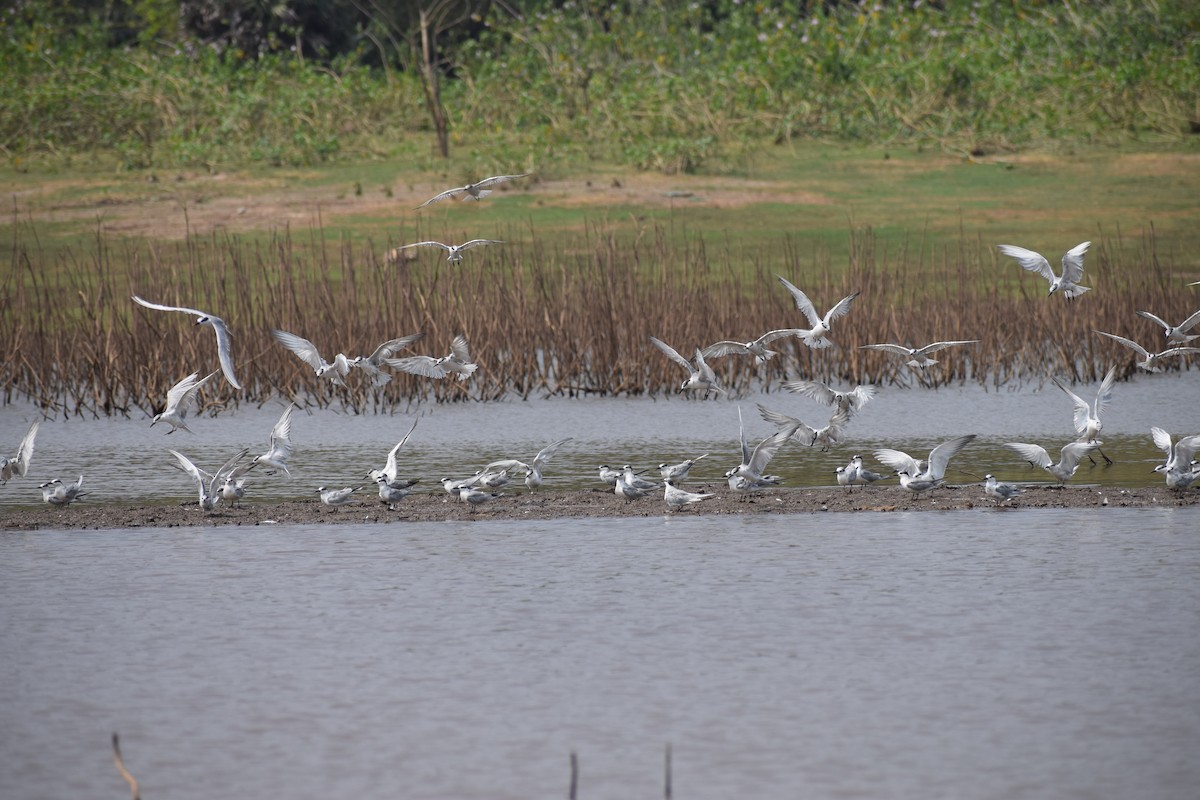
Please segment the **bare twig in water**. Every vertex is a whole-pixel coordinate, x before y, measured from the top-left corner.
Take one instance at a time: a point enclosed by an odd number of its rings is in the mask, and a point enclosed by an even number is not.
[[[122,777],[130,786],[132,800],[140,800],[140,794],[138,781],[124,766],[119,747],[119,739],[118,735],[115,731],[112,735],[113,756],[115,765],[119,773]]]
[[[664,794],[665,800],[671,800],[672,796],[672,749],[670,743],[667,743],[665,753],[665,785]]]

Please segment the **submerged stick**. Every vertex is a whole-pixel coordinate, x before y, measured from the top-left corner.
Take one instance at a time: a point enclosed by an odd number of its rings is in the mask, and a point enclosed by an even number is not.
[[[577,795],[578,773],[578,761],[576,753],[573,750],[570,754],[570,767],[569,800],[576,800]]]
[[[671,800],[672,796],[672,751],[671,744],[667,742],[665,753],[665,785],[664,794],[665,800]]]
[[[115,765],[120,775],[130,786],[132,800],[140,800],[140,795],[138,782],[134,776],[125,768],[119,747],[119,739],[118,735],[115,731],[112,735],[113,756]]]

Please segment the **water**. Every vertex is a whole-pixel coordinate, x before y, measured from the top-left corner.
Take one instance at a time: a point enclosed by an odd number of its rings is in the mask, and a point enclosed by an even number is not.
[[[675,396],[669,399],[627,398],[553,399],[421,406],[410,413],[356,415],[335,408],[296,413],[293,423],[295,481],[251,474],[249,498],[311,497],[317,485],[358,485],[369,467],[378,467],[419,414],[420,424],[400,456],[401,474],[424,477],[427,486],[446,476],[466,477],[495,459],[531,459],[545,445],[560,438],[574,437],[555,457],[547,473],[548,488],[597,487],[596,466],[631,463],[641,468],[712,452],[692,473],[699,478],[723,485],[722,473],[741,462],[738,446],[738,407],[742,408],[748,438],[753,444],[775,431],[757,415],[756,401],[819,426],[825,424],[831,409],[790,393],[770,393],[733,400],[691,401]],[[770,468],[794,486],[830,485],[835,470],[857,451],[867,455],[878,446],[925,454],[936,443],[969,432],[980,438],[952,462],[948,480],[967,483],[990,471],[1003,481],[1048,481],[1001,444],[1009,440],[1043,444],[1057,458],[1058,449],[1073,438],[1071,401],[1050,384],[988,392],[976,385],[929,390],[886,389],[851,420],[842,444],[827,453],[800,446],[785,447]],[[41,502],[37,484],[54,477],[70,480],[83,473],[92,498],[183,501],[196,497],[193,482],[177,470],[167,448],[178,449],[211,471],[244,446],[264,453],[269,433],[283,408],[283,404],[196,419],[190,424],[196,434],[166,434],[146,418],[43,421],[30,476],[0,488],[0,507]],[[1177,436],[1200,432],[1200,371],[1144,376],[1115,386],[1113,404],[1104,415],[1104,451],[1117,462],[1109,469],[1085,464],[1073,482],[1128,486],[1161,485],[1162,478],[1151,470],[1163,457],[1150,440],[1149,427],[1156,425]],[[13,452],[37,411],[27,406],[0,406],[0,447]],[[1095,397],[1095,385],[1074,388],[1084,399]]]
[[[739,797],[1054,798],[1193,798],[1200,775],[1195,749],[1200,723],[1200,508],[1184,508],[604,520],[87,532],[9,532],[0,537],[0,795],[7,798],[120,797],[126,790],[110,761],[109,734],[120,731],[125,759],[148,797],[207,800],[214,797],[505,798],[566,797],[571,751],[580,758],[580,798],[661,797],[664,747],[672,744],[675,796],[698,799]]]

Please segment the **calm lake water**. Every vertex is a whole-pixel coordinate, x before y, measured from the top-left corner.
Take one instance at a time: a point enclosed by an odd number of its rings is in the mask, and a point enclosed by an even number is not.
[[[128,796],[110,758],[109,734],[119,731],[125,758],[147,798],[566,798],[570,751],[580,755],[580,798],[662,797],[664,747],[672,744],[675,796],[690,798],[1195,798],[1200,776],[1200,508],[1186,508],[681,518],[72,532],[8,532],[0,539],[0,797],[28,800]]]
[[[402,474],[425,479],[427,487],[439,491],[438,478],[468,476],[495,459],[530,459],[549,442],[572,437],[554,458],[547,473],[548,488],[597,487],[596,466],[631,463],[640,468],[712,453],[693,470],[694,477],[723,485],[723,472],[740,463],[738,409],[743,411],[748,440],[755,444],[776,430],[759,417],[756,402],[823,427],[831,410],[796,394],[770,393],[732,400],[589,398],[428,405],[392,414],[355,414],[337,407],[296,413],[293,422],[293,479],[250,474],[248,500],[311,497],[317,485],[358,485],[369,468],[382,466],[388,452],[419,416],[418,428],[399,457]],[[829,485],[850,456],[882,447],[923,454],[940,442],[970,432],[980,437],[951,463],[949,482],[972,482],[990,471],[1002,480],[1040,482],[1050,478],[1001,446],[1010,440],[1039,443],[1054,455],[1074,437],[1071,400],[1049,383],[988,391],[976,385],[931,390],[887,388],[850,421],[842,443],[828,452],[796,445],[785,447],[769,467],[793,486]],[[37,485],[54,477],[70,481],[82,473],[92,494],[88,501],[157,500],[180,502],[196,498],[194,482],[176,468],[167,448],[175,448],[212,471],[245,446],[264,453],[271,429],[284,407],[282,403],[193,420],[193,434],[150,428],[148,418],[55,420],[42,422],[31,474],[0,488],[0,507],[41,503]],[[1084,465],[1072,482],[1128,486],[1162,485],[1152,468],[1164,458],[1151,442],[1149,427],[1160,426],[1176,437],[1200,432],[1200,374],[1200,370],[1163,375],[1143,375],[1115,387],[1113,404],[1104,415],[1104,451],[1116,462],[1112,467]],[[0,448],[13,453],[37,411],[29,406],[0,406]],[[1094,399],[1096,385],[1073,387],[1084,399]]]

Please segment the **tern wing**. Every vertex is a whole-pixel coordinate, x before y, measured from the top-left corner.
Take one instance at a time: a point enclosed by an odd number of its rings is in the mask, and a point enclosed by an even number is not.
[[[465,335],[459,334],[452,340],[451,347],[451,352],[454,357],[465,364],[470,363],[471,359],[468,340]]]
[[[1157,358],[1161,358],[1190,354],[1200,353],[1200,348],[1192,347],[1176,347],[1174,348],[1170,348],[1157,354]]]
[[[503,240],[479,239],[474,239],[457,246],[460,251],[482,245],[486,245],[503,243]]]
[[[1154,426],[1150,430],[1155,446],[1164,452],[1169,457],[1172,452],[1172,443],[1171,436],[1164,429]]]
[[[1074,405],[1074,424],[1075,430],[1079,433],[1083,433],[1087,426],[1087,422],[1091,412],[1091,408],[1089,403],[1076,394],[1059,381],[1057,377],[1052,377],[1051,380],[1053,384],[1070,397]]]
[[[369,357],[365,360],[374,365],[382,363],[384,359],[391,358],[398,352],[421,340],[425,335],[424,331],[419,333],[386,341],[378,346]]]
[[[1182,438],[1175,444],[1176,464],[1177,468],[1186,468],[1191,462],[1195,453],[1200,447],[1200,435],[1194,435]]]
[[[932,478],[939,480],[943,478],[945,471],[950,459],[976,438],[976,434],[968,434],[938,445],[930,452],[929,461],[929,472]]]
[[[1112,402],[1112,392],[1115,381],[1117,370],[1117,366],[1113,365],[1106,374],[1097,393],[1094,409],[1094,414],[1098,419],[1101,415]]]
[[[916,475],[920,472],[918,460],[903,451],[887,448],[882,448],[874,451],[873,455],[877,461],[897,471],[907,472],[911,477]]]
[[[780,329],[769,331],[758,338],[756,342],[761,345],[767,345],[777,340],[787,337],[799,337],[805,330],[792,328],[790,329]]]
[[[760,403],[756,405],[762,418],[769,423],[782,428],[787,427],[794,429],[804,424],[801,420],[771,409]]]
[[[17,474],[23,477],[27,474],[28,469],[34,450],[36,437],[40,423],[40,421],[34,421],[23,438],[18,448],[13,466]]]
[[[745,343],[730,341],[721,341],[705,347],[701,352],[705,358],[717,358],[732,355],[746,355],[750,352]]]
[[[1181,323],[1177,328],[1177,332],[1181,334],[1185,333],[1200,323],[1200,310],[1197,310]]]
[[[762,475],[769,463],[779,450],[794,434],[796,428],[784,428],[765,438],[756,446],[748,463],[750,471],[755,475]]]
[[[1047,451],[1042,447],[1038,445],[1026,443],[1006,443],[1005,446],[1019,454],[1023,459],[1043,468],[1050,467],[1053,463]]]
[[[444,191],[438,194],[416,207],[415,210],[434,204],[446,199],[451,198],[465,191],[467,187],[456,187]]]
[[[195,479],[197,483],[202,497],[205,493],[206,487],[206,478],[211,478],[212,476],[198,468],[192,461],[182,454],[172,449],[167,449],[177,460],[181,468]]]
[[[856,292],[839,301],[837,304],[828,311],[821,322],[828,328],[831,322],[847,314],[850,309],[852,303],[862,292]]]
[[[1062,258],[1063,278],[1064,283],[1077,283],[1082,279],[1084,271],[1083,264],[1084,256],[1092,242],[1086,241],[1069,250]]]
[[[1073,442],[1064,446],[1060,453],[1060,464],[1063,469],[1067,471],[1073,472],[1077,466],[1082,457],[1095,450],[1100,446],[1098,442]]]
[[[399,359],[386,359],[385,363],[389,366],[408,373],[430,378],[444,378],[449,372],[438,362],[441,360],[426,356],[415,356]]]
[[[783,388],[790,392],[800,394],[820,403],[828,405],[832,404],[836,401],[837,393],[826,384],[814,381],[798,380],[789,380],[782,384]]]
[[[279,419],[273,427],[270,436],[270,442],[273,448],[279,442],[289,443],[288,444],[290,450],[290,439],[292,415],[296,409],[296,405],[292,402],[284,411]]]
[[[1022,268],[1040,275],[1052,284],[1056,279],[1048,261],[1041,254],[1025,248],[1013,245],[997,245],[998,249],[1004,254],[1014,258]]]
[[[949,347],[954,346],[978,343],[979,340],[958,340],[954,341],[946,341],[936,342],[925,346],[917,350],[916,354],[923,355],[933,353]]]
[[[850,398],[849,406],[856,411],[860,410],[863,406],[877,395],[878,389],[872,385],[857,385],[848,395]]]
[[[535,457],[533,464],[539,471],[551,459],[562,445],[571,440],[571,436],[555,442],[542,449]]]
[[[821,325],[821,319],[811,301],[806,294],[781,276],[776,277],[781,283],[791,294],[795,302],[797,307],[804,315],[812,328]]]
[[[296,355],[316,371],[324,366],[324,362],[315,346],[311,341],[292,333],[276,329],[271,331],[271,336],[278,342]]]
[[[172,408],[179,409],[184,402],[200,385],[197,381],[198,373],[194,372],[179,381],[168,390],[166,404],[166,408]]]
[[[673,348],[669,345],[653,336],[650,336],[650,341],[666,355],[686,370],[689,375],[695,371],[695,367],[685,359]]]
[[[1110,338],[1140,354],[1144,358],[1148,358],[1152,354],[1139,344],[1129,339],[1117,335],[1096,330],[1093,330],[1094,333]]]
[[[452,247],[443,243],[435,241],[423,241],[402,246],[398,249],[406,249],[414,247],[436,247],[444,250],[448,252],[452,252]]]
[[[490,186],[497,184],[522,178],[528,177],[529,173],[524,173],[515,175],[501,175],[489,177],[481,180],[474,184],[478,188]]]
[[[1164,320],[1160,317],[1150,312],[1138,310],[1136,314],[1157,324],[1166,330],[1168,330],[1172,327]]]
[[[223,372],[229,383],[236,389],[243,388],[235,377],[231,352],[231,337],[224,321],[219,318],[210,315],[208,319],[216,334],[219,361]]]
[[[876,344],[861,345],[858,349],[865,349],[882,351],[904,356],[913,356],[918,352],[910,348],[896,344],[888,343],[882,343]]]
[[[205,312],[190,308],[184,307],[176,307],[152,303],[135,295],[131,298],[139,304],[145,307],[157,310],[181,312],[188,313],[199,317],[212,316]]]
[[[751,454],[747,442],[744,429],[744,423],[740,404],[738,408],[739,418],[739,433],[742,464],[748,464],[750,459]]]
[[[396,457],[398,452],[402,449],[404,445],[415,430],[420,417],[414,419],[413,423],[409,430],[399,442],[389,451],[383,471],[388,478],[389,482],[395,480],[397,476],[397,466]]]

